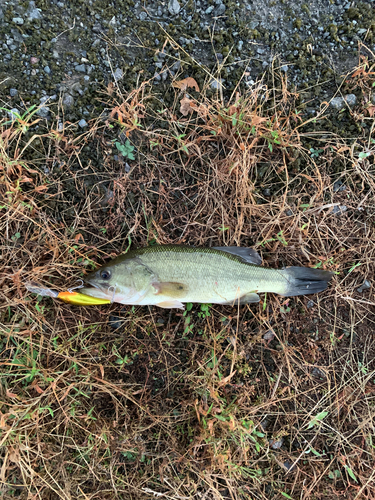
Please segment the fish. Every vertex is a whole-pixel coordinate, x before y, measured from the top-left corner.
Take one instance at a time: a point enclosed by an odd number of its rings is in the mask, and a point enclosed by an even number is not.
[[[282,269],[274,269],[261,266],[262,260],[260,256],[254,249],[242,247],[218,247],[206,248],[178,245],[155,245],[130,251],[117,257],[89,274],[83,280],[85,285],[80,290],[81,294],[122,304],[133,305],[155,305],[162,308],[173,309],[184,309],[184,304],[189,303],[221,304],[230,305],[256,303],[260,301],[259,293],[275,293],[285,297],[297,296],[318,293],[326,289],[333,273],[320,269],[305,267],[289,267]]]

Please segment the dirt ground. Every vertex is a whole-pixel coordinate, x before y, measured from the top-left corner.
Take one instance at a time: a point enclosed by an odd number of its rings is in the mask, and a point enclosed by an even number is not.
[[[373,22],[366,3],[317,2],[312,5],[285,2],[180,4],[175,2],[146,6],[124,2],[120,18],[114,4],[8,3],[0,7],[0,27],[7,36],[1,55],[11,54],[1,92],[3,118],[0,127],[0,498],[41,499],[236,499],[374,499],[374,395],[375,391],[374,340],[375,187],[374,152],[374,70],[372,48]],[[258,250],[266,267],[301,265],[330,270],[335,274],[328,290],[318,295],[287,299],[263,293],[260,303],[245,306],[189,305],[185,311],[122,305],[75,307],[28,292],[24,285],[31,281],[61,291],[73,286],[89,271],[130,248],[167,243],[206,246],[248,246]],[[204,44],[211,40],[205,25],[215,25],[222,35],[215,52],[223,56],[211,61]],[[128,27],[133,37],[120,58],[116,44]],[[316,33],[323,33],[324,49],[309,46]],[[242,51],[264,49],[241,64]],[[74,16],[77,30],[60,34]],[[88,47],[97,39],[98,64]],[[237,29],[242,19],[253,38]],[[288,47],[296,33],[300,49]],[[140,28],[149,29],[151,20],[156,27],[150,36]],[[24,42],[22,65],[15,63]],[[191,15],[189,31],[184,33],[183,23]],[[198,37],[194,44],[180,39]],[[154,44],[145,51],[147,38]]]

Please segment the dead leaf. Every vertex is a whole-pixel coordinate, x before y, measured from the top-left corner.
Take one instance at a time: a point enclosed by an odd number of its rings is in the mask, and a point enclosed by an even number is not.
[[[193,111],[190,105],[191,101],[191,100],[186,97],[184,97],[180,102],[181,106],[180,107],[180,111],[183,116],[188,116]]]
[[[200,92],[200,90],[198,84],[195,79],[191,77],[188,77],[182,80],[172,82],[172,86],[181,90],[181,91],[185,91],[188,87],[193,88],[198,92]]]

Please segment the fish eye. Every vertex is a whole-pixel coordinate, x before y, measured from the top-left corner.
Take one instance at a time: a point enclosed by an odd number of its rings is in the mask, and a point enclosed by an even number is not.
[[[111,276],[111,272],[107,270],[102,270],[100,273],[100,277],[105,280],[109,279]]]

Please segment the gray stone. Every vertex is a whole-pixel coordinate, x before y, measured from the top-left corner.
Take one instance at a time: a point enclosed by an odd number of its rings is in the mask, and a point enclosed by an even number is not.
[[[288,65],[284,65],[283,66],[282,65],[280,69],[282,69],[280,70],[286,73],[288,70]]]
[[[330,106],[335,109],[338,110],[340,110],[344,108],[345,106],[345,99],[342,97],[334,97],[330,102]]]
[[[176,0],[170,0],[168,4],[168,11],[169,11],[171,15],[178,15],[181,9],[181,7],[178,1]]]
[[[129,173],[131,169],[130,165],[127,163],[125,163],[125,173]]]
[[[211,88],[217,90],[222,88],[223,80],[221,79],[212,79],[210,83]]]
[[[143,11],[141,12],[140,13],[138,17],[140,21],[145,21],[147,18],[147,13]]]
[[[205,12],[205,14],[209,15],[207,14],[209,14],[214,10],[214,6],[211,6],[207,8]]]
[[[122,79],[123,77],[123,72],[121,68],[117,68],[114,73],[114,75],[113,75],[115,80],[118,81]]]
[[[356,104],[357,98],[354,94],[349,94],[345,96],[345,100],[349,107],[353,107]]]
[[[221,3],[215,10],[214,12],[214,16],[219,16],[223,15],[226,10],[226,6],[225,5]]]
[[[85,119],[81,119],[78,123],[78,124],[81,128],[85,128],[88,125]]]
[[[79,72],[85,73],[86,72],[86,68],[85,64],[80,64],[82,65],[76,65],[74,69]]]
[[[51,70],[49,66],[45,66],[44,68],[44,72],[47,74],[51,74]]]
[[[13,88],[11,88],[9,92],[11,97],[15,97],[18,93],[18,90]]]
[[[28,8],[26,12],[27,17],[28,21],[38,20],[42,18],[42,15],[40,9],[36,8],[35,2],[30,0]]]
[[[12,121],[16,120],[20,113],[18,109],[16,108],[14,108],[8,111],[8,115]]]
[[[362,293],[366,290],[370,289],[371,287],[371,282],[369,280],[365,280],[365,282],[356,290],[360,293]]]
[[[346,190],[347,188],[345,184],[344,185],[340,178],[338,180],[334,182],[333,187],[333,191],[336,192],[341,192]]]
[[[43,106],[39,108],[37,112],[36,110],[36,114],[42,118],[47,118],[49,114],[49,109],[50,108]]]
[[[63,104],[64,109],[68,109],[72,108],[74,104],[74,100],[73,96],[67,93],[68,94],[65,94],[62,101],[62,106]]]
[[[18,25],[23,25],[24,23],[24,19],[20,17],[16,17],[12,19],[13,22]]]
[[[269,442],[272,449],[276,450],[281,448],[282,445],[284,440],[283,437],[282,437],[277,440],[272,440]]]
[[[314,307],[314,302],[313,300],[309,300],[307,304],[307,308],[310,308]]]
[[[347,207],[344,205],[337,205],[333,207],[333,214],[337,215],[341,215],[343,212],[347,211]]]
[[[156,62],[155,65],[157,68],[161,69],[163,65],[163,63],[161,62]]]

